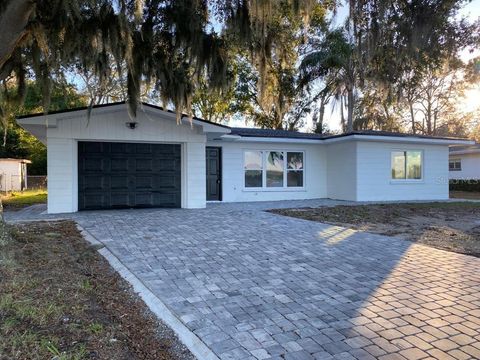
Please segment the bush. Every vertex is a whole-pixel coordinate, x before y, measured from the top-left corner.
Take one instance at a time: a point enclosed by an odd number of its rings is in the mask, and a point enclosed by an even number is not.
[[[449,183],[449,187],[450,191],[459,191],[476,192],[480,192],[480,180],[476,179],[452,179]]]

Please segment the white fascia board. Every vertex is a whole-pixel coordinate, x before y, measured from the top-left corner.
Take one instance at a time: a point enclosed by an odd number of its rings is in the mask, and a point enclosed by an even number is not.
[[[450,150],[449,155],[459,155],[476,154],[480,154],[480,149],[475,149],[471,150],[451,151]]]
[[[43,125],[50,128],[53,127],[57,127],[57,118],[54,117],[54,115],[50,115],[46,114],[48,115],[42,115],[26,118],[24,118],[16,119],[17,123],[23,127],[23,125]]]
[[[435,145],[473,145],[474,141],[458,139],[443,139],[427,138],[405,137],[387,136],[365,135],[360,135],[356,134],[342,137],[327,139],[321,141],[327,143],[332,143],[344,141],[353,141],[351,140],[360,141],[383,142],[424,144]]]

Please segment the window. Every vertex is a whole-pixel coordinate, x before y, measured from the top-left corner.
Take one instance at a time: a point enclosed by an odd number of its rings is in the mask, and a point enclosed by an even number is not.
[[[294,152],[282,151],[257,151],[249,150],[244,152],[244,162],[245,188],[303,188],[304,184],[304,153],[299,151]]]
[[[266,152],[267,156],[266,187],[283,187],[284,167],[284,156],[283,152],[274,151]]]
[[[303,187],[303,152],[287,152],[287,187]]]
[[[263,168],[262,151],[246,151],[244,157],[245,181],[245,187],[262,187],[262,176]]]
[[[392,179],[397,180],[422,180],[422,151],[393,151],[391,158],[391,169],[392,173],[391,175]]]
[[[453,159],[449,161],[449,171],[461,171],[461,159]]]

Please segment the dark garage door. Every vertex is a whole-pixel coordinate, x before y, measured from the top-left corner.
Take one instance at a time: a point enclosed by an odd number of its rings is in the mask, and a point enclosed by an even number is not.
[[[180,207],[181,201],[181,156],[180,145],[166,144],[124,143],[93,142],[79,142],[78,154],[79,190],[79,210],[96,209],[159,207]]]

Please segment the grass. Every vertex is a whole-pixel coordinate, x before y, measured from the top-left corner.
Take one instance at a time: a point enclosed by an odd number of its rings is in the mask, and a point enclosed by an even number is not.
[[[27,207],[35,204],[46,203],[47,199],[47,190],[27,190],[22,192],[13,192],[6,195],[2,196],[2,202],[3,206],[7,209],[19,209]]]
[[[90,359],[152,359],[166,360],[191,358],[188,353],[177,354],[172,348],[176,344],[172,333],[162,329],[162,338],[159,334],[159,322],[148,311],[144,303],[135,296],[128,285],[108,264],[93,247],[89,246],[81,236],[72,221],[34,223],[13,226],[6,229],[12,236],[5,236],[0,243],[0,359],[55,359],[59,360]]]

